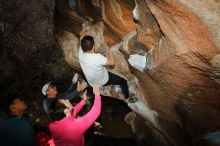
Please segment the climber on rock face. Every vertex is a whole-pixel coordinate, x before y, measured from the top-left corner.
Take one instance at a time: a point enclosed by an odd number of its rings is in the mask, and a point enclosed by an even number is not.
[[[42,92],[46,97],[43,102],[43,106],[46,113],[49,118],[50,118],[48,112],[48,108],[53,101],[57,98],[58,99],[67,99],[71,101],[72,102],[76,101],[79,96],[79,92],[83,91],[87,86],[87,83],[84,81],[83,80],[81,84],[78,80],[78,76],[80,76],[76,73],[73,78],[72,80],[72,84],[70,86],[64,93],[59,94],[58,95],[56,86],[51,83],[53,82],[49,82],[44,85],[42,89]]]
[[[123,78],[119,76],[108,71],[105,67],[106,66],[114,66],[115,62],[113,53],[111,49],[109,49],[108,53],[108,57],[106,57],[95,51],[95,49],[94,40],[92,36],[84,36],[81,41],[81,46],[79,49],[79,59],[80,65],[87,80],[90,86],[92,86],[96,84],[100,86],[115,85],[120,85],[121,88],[125,98],[124,102],[129,103],[127,102],[133,103],[137,101],[138,100],[134,97],[129,97],[129,91],[127,81]]]

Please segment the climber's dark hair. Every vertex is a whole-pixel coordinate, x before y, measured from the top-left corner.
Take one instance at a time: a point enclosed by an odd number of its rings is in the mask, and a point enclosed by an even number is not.
[[[82,40],[81,41],[81,45],[83,52],[89,51],[92,50],[92,49],[94,45],[94,40],[92,36],[84,36]]]
[[[57,100],[54,100],[50,106],[48,107],[49,119],[50,117],[52,121],[58,121],[64,118],[65,116],[64,110],[66,107],[64,104],[59,102],[59,100],[55,99]]]

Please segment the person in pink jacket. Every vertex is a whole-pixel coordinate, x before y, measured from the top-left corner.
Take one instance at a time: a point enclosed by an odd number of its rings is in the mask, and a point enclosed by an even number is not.
[[[49,108],[49,113],[53,121],[53,122],[49,124],[49,127],[55,146],[84,146],[84,134],[89,127],[93,124],[99,115],[101,110],[101,100],[100,91],[99,87],[95,86],[93,88],[93,93],[95,94],[95,98],[94,103],[90,111],[85,115],[81,117],[77,117],[78,112],[82,109],[86,102],[85,102],[87,97],[85,92],[83,96],[83,98],[80,103],[79,103],[73,107],[69,101],[70,100],[59,99],[61,100],[55,100],[51,105]]]

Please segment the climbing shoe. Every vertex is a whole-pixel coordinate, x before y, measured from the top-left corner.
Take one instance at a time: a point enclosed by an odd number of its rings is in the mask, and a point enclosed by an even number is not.
[[[134,96],[132,96],[124,100],[126,103],[135,103],[137,100],[138,99]]]

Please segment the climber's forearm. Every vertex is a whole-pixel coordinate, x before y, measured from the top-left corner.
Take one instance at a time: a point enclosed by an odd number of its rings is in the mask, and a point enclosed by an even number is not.
[[[111,66],[115,65],[115,62],[114,55],[111,49],[109,49],[108,54],[107,62],[106,65],[110,65]]]

